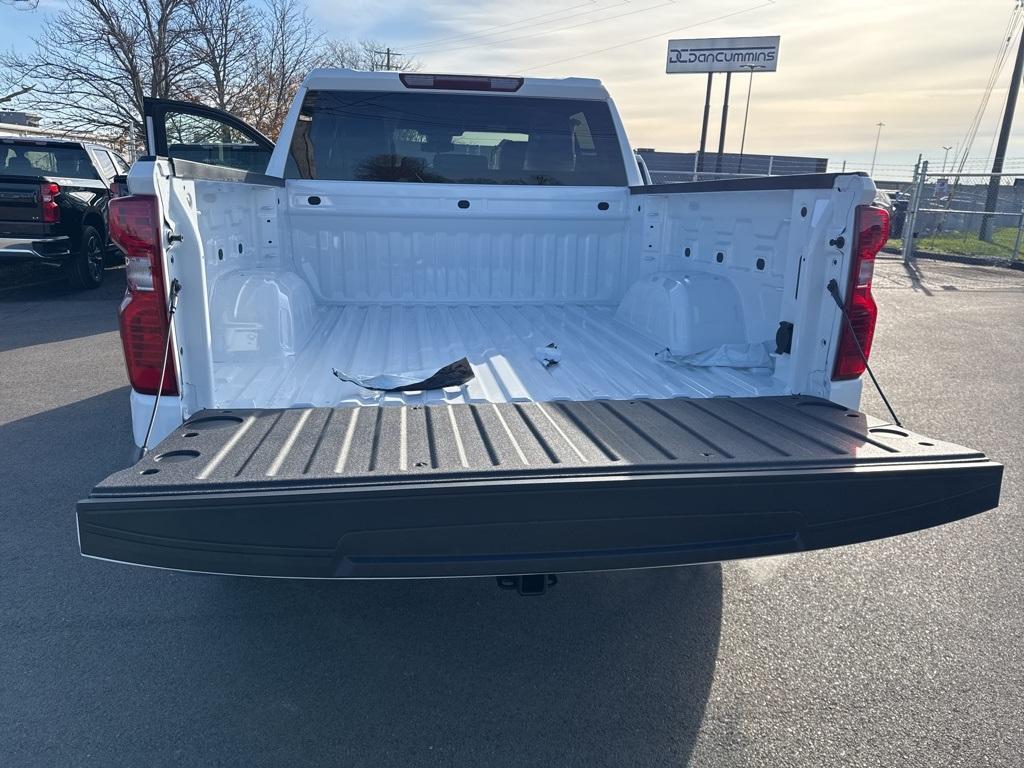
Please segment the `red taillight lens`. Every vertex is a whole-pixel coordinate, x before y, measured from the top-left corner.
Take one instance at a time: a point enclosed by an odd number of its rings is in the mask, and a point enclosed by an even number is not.
[[[856,234],[853,245],[853,260],[846,304],[853,329],[852,333],[849,325],[843,322],[832,380],[843,380],[857,378],[865,371],[865,363],[857,347],[858,341],[865,357],[869,356],[877,317],[877,307],[871,293],[871,287],[875,258],[888,239],[889,235],[890,218],[887,209],[870,206],[859,206],[856,212],[855,225]]]
[[[133,389],[143,394],[157,394],[158,389],[165,395],[178,394],[173,355],[169,356],[167,368],[162,384],[160,374],[169,329],[166,298],[162,273],[158,204],[156,196],[136,195],[110,199],[108,213],[111,240],[123,251],[126,261],[127,292],[119,308],[119,323],[127,370]]]
[[[162,272],[160,268],[160,230],[156,196],[136,195],[110,199],[108,210],[108,218],[111,239],[125,255],[128,286],[130,292],[155,291],[162,294]]]
[[[40,185],[40,189],[39,193],[40,197],[42,221],[45,223],[60,223],[60,209],[56,200],[57,197],[60,193],[60,188],[58,184],[50,182],[45,182]]]

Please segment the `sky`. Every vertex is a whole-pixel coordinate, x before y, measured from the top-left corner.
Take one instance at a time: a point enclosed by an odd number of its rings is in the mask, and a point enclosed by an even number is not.
[[[601,78],[615,100],[633,145],[669,151],[694,151],[699,142],[706,78],[703,74],[665,74],[665,52],[669,38],[764,35],[781,35],[778,72],[753,75],[746,152],[809,155],[865,167],[870,161],[879,121],[883,122],[877,161],[880,168],[912,165],[920,152],[935,167],[942,164],[945,147],[961,143],[981,98],[1015,3],[1010,0],[587,0],[435,0],[307,0],[313,22],[330,38],[373,38],[420,61],[422,71],[504,74],[550,77],[581,76]],[[24,50],[62,0],[43,0],[36,12],[22,12],[0,5],[0,47]],[[985,162],[1004,105],[1013,57],[1011,50],[970,156],[973,164]],[[733,76],[726,150],[739,151],[748,75]],[[717,144],[724,75],[716,75],[708,146]],[[1008,157],[1024,159],[1024,109],[1010,141]]]

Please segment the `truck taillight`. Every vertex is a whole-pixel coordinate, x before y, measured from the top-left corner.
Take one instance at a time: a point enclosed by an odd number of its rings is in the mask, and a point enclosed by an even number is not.
[[[505,77],[458,75],[408,73],[400,73],[400,80],[405,87],[411,89],[435,89],[452,90],[514,92],[519,90],[525,81],[520,77]]]
[[[110,238],[125,254],[128,289],[119,309],[119,324],[127,371],[132,386],[138,393],[156,395],[159,388],[163,395],[175,395],[178,391],[173,356],[169,357],[167,369],[161,385],[160,376],[169,327],[167,300],[162,271],[160,239],[161,228],[156,196],[131,195],[110,199],[108,211]]]
[[[127,187],[127,178],[124,174],[114,176],[109,188],[111,197],[118,197],[127,196],[129,193]]]
[[[60,223],[60,209],[56,200],[57,197],[60,193],[60,188],[58,184],[50,182],[43,182],[40,186],[39,192],[41,205],[41,218],[44,223]]]
[[[856,211],[853,247],[853,260],[846,302],[846,308],[851,324],[843,323],[832,380],[844,380],[858,378],[865,370],[865,358],[869,356],[877,317],[877,307],[871,293],[875,257],[889,238],[890,217],[886,209],[873,206],[859,206]],[[863,359],[858,349],[857,342],[865,355]]]

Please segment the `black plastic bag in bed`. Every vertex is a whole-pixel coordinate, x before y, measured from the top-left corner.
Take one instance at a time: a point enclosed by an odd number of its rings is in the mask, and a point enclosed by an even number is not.
[[[389,392],[394,391],[423,391],[460,386],[473,379],[475,375],[468,361],[465,357],[439,369],[430,375],[428,371],[407,372],[398,374],[383,374],[370,376],[350,374],[332,368],[333,374],[342,381],[350,382],[366,389]]]

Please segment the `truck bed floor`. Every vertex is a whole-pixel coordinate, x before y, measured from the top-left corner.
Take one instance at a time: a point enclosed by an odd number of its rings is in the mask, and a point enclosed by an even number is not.
[[[654,354],[663,346],[615,319],[613,306],[577,305],[375,305],[326,306],[305,349],[283,363],[217,364],[216,399],[218,407],[285,407],[301,405],[466,403],[648,398],[748,397],[784,394],[781,386],[766,372],[680,366],[657,361]],[[438,368],[466,356],[477,377],[462,388],[412,394],[390,393],[381,397],[332,376],[332,367],[360,376]],[[562,362],[545,369],[535,356],[537,348],[556,343],[562,355]]]

